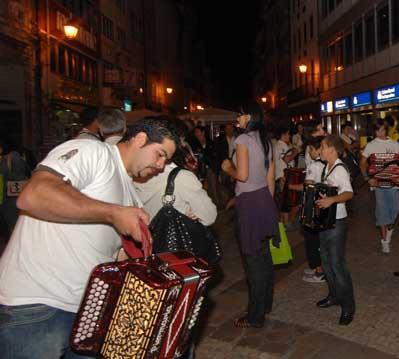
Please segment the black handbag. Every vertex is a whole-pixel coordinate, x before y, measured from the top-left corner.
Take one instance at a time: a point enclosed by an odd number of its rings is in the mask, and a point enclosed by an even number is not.
[[[175,200],[174,191],[174,180],[178,173],[183,168],[177,167],[170,172],[168,177],[166,189],[163,198],[163,206],[152,220],[149,226],[153,239],[153,249],[154,253],[171,252],[175,252],[183,250],[191,252],[192,254],[205,260],[210,264],[215,264],[221,259],[221,252],[219,244],[209,228],[205,226],[198,221],[192,219],[176,210],[173,206]]]

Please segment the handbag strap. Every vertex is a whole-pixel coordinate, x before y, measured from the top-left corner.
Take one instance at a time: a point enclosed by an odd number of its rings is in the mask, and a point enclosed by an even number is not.
[[[178,173],[182,168],[180,167],[176,167],[170,172],[168,176],[167,185],[165,191],[164,196],[173,196],[174,190],[174,182],[176,177]]]

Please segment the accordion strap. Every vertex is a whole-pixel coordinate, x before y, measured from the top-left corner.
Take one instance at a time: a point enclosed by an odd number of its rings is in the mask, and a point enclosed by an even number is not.
[[[165,190],[164,197],[169,196],[173,196],[174,192],[174,182],[176,177],[178,173],[182,168],[180,167],[176,167],[169,173],[167,181],[167,185]]]
[[[321,182],[323,183],[331,174],[335,169],[336,168],[340,166],[344,167],[346,171],[348,171],[346,167],[343,163],[338,163],[332,167],[331,170],[330,169],[326,175],[327,163],[323,169],[321,177]]]

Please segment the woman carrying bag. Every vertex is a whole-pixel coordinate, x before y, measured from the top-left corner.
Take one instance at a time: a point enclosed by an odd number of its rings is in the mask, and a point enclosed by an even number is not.
[[[235,325],[242,328],[251,327],[260,328],[264,326],[265,314],[271,312],[273,299],[273,284],[274,280],[272,259],[269,244],[269,237],[277,248],[280,241],[278,223],[278,213],[273,199],[274,189],[274,165],[271,145],[267,139],[263,111],[259,104],[251,102],[242,106],[237,118],[239,125],[244,131],[235,141],[236,151],[233,161],[227,160],[223,161],[222,170],[236,180],[235,194],[236,198],[236,204],[239,226],[239,239],[249,287],[249,295],[248,312],[242,317],[235,319]]]

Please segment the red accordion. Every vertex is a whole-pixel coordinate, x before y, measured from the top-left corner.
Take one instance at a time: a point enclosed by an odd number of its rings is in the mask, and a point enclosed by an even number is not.
[[[378,153],[370,155],[369,162],[369,170],[368,168],[369,175],[374,177],[377,181],[379,187],[389,187],[396,186],[399,181],[399,154],[395,153]]]
[[[306,173],[304,169],[300,168],[285,168],[284,171],[285,181],[284,188],[281,194],[281,198],[282,208],[287,209],[294,207],[299,205],[301,201],[301,192],[288,189],[289,185],[294,184],[300,184],[304,183]]]
[[[175,358],[181,356],[187,347],[190,332],[194,326],[202,304],[205,285],[211,274],[209,266],[203,261],[186,252],[155,254],[147,259],[139,259],[101,264],[94,268],[90,278],[72,330],[70,343],[73,350],[82,355],[98,356],[102,358]]]

